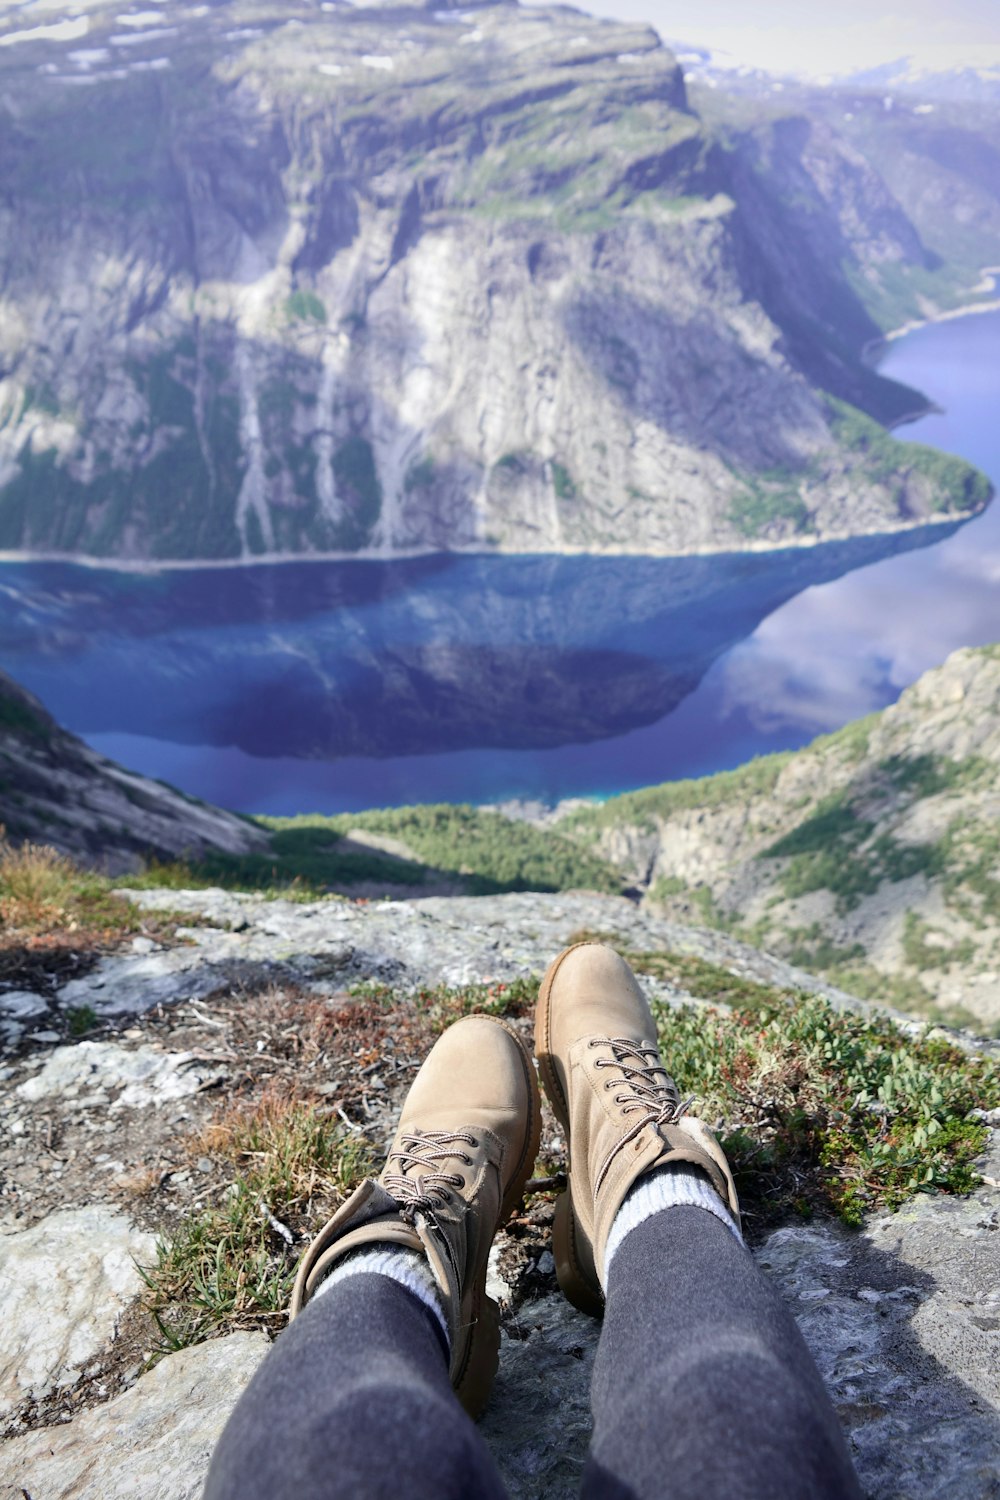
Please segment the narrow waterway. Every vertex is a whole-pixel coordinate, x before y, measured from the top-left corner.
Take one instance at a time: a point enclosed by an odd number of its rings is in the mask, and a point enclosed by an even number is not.
[[[336,811],[418,801],[486,801],[593,796],[730,767],[760,753],[800,746],[817,734],[894,701],[903,687],[958,646],[1000,641],[1000,502],[964,527],[779,552],[690,559],[433,557],[398,563],[299,564],[141,576],[50,563],[0,566],[0,664],[44,700],[58,719],[114,759],[214,802],[252,812]],[[1000,312],[921,327],[888,345],[883,370],[927,393],[942,409],[899,432],[971,459],[1000,487]]]

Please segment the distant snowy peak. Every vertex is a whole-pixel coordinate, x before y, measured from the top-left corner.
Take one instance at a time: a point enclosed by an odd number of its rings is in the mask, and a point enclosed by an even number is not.
[[[969,62],[950,68],[942,68],[929,61],[920,61],[911,57],[904,57],[880,67],[859,72],[834,80],[839,85],[902,92],[908,94],[918,94],[927,99],[969,102],[1000,103],[1000,56],[984,65]]]
[[[1000,49],[993,49],[990,55],[971,58],[953,54],[921,57],[905,56],[871,68],[846,73],[824,74],[810,68],[767,71],[750,65],[726,49],[688,43],[682,39],[667,40],[684,70],[687,81],[739,92],[780,92],[789,84],[865,90],[872,93],[918,95],[924,100],[1000,103]]]

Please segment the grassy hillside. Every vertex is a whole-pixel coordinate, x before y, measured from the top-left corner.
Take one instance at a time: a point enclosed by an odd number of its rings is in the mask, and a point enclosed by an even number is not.
[[[766,757],[723,775],[645,789],[572,814],[558,825],[563,833],[616,864],[627,878],[645,884],[647,900],[675,917],[725,929],[864,996],[1000,1032],[1000,647],[958,651],[942,668],[927,674],[891,708],[822,738],[801,752]]]
[[[443,892],[482,895],[525,890],[552,891],[578,888],[617,893],[623,878],[611,863],[562,835],[466,805],[440,804],[367,811],[330,817],[309,814],[293,818],[260,818],[255,821],[270,834],[271,846],[267,853],[238,856],[215,855],[200,861],[153,866],[133,884],[183,886],[217,884],[237,889],[279,891],[308,900],[333,891],[357,895],[419,896]]]

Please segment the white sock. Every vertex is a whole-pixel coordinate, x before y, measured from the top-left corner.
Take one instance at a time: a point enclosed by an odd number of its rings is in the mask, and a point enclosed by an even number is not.
[[[345,1256],[322,1281],[313,1295],[313,1300],[349,1277],[358,1274],[377,1274],[389,1277],[404,1287],[434,1314],[440,1324],[449,1348],[451,1344],[443,1298],[430,1266],[425,1257],[415,1250],[394,1247],[382,1249],[360,1249]]]
[[[606,1293],[609,1269],[614,1255],[627,1235],[654,1214],[673,1206],[692,1206],[704,1209],[723,1222],[742,1244],[741,1231],[704,1170],[686,1163],[665,1166],[639,1178],[627,1195],[613,1220],[605,1251],[603,1287]]]

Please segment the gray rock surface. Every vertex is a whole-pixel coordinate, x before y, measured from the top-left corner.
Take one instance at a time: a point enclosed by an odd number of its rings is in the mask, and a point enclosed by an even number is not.
[[[320,989],[354,977],[378,976],[407,984],[463,984],[541,974],[551,959],[580,929],[612,933],[634,949],[674,948],[720,963],[758,982],[818,993],[845,1007],[859,1005],[852,996],[736,939],[670,921],[621,897],[582,892],[556,894],[524,893],[485,897],[437,897],[405,902],[380,901],[361,906],[346,901],[280,902],[223,890],[128,892],[144,909],[181,911],[234,930],[219,932],[216,926],[184,929],[193,946],[136,962],[131,956],[105,958],[93,973],[60,989],[60,1005],[90,1005],[100,1014],[139,1013],[157,1003],[205,993],[234,970],[292,974]],[[685,993],[645,980],[655,992],[680,997]]]
[[[859,1234],[832,1226],[779,1230],[763,1245],[758,1258],[788,1299],[851,1436],[855,1461],[867,1494],[873,1497],[992,1497],[1000,1463],[1000,1194],[995,1189],[974,1194],[972,1199],[920,1198],[894,1214],[877,1217]]]
[[[126,1393],[103,1406],[83,1412],[67,1425],[26,1434],[7,1443],[0,1451],[0,1500],[69,1500],[192,1500],[200,1495],[211,1452],[232,1407],[268,1347],[263,1334],[238,1333],[167,1357]]]
[[[201,1062],[188,1053],[166,1053],[149,1046],[127,1049],[112,1043],[82,1041],[76,1045],[57,1048],[47,1056],[40,1070],[16,1089],[17,1096],[29,1103],[46,1098],[71,1099],[89,1107],[106,1106],[112,1096],[111,1109],[142,1107],[167,1102],[195,1093],[207,1084],[224,1076],[219,1068]]]
[[[72,1388],[86,1363],[112,1340],[123,1310],[142,1287],[135,1260],[149,1260],[155,1254],[153,1237],[135,1231],[124,1214],[109,1207],[97,1205],[56,1213],[29,1229],[0,1236],[0,1326],[4,1331],[0,1350],[0,1420],[8,1417],[24,1401],[42,1399],[54,1391]]]

